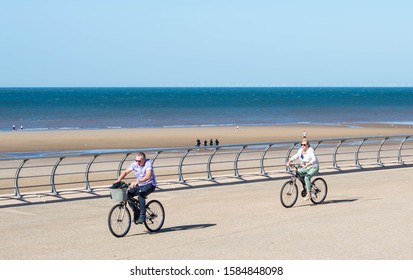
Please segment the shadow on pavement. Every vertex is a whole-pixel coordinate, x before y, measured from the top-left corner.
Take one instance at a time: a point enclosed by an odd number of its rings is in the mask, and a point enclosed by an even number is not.
[[[193,230],[202,229],[214,226],[216,226],[216,224],[195,224],[191,225],[184,225],[172,227],[160,229],[159,233],[163,233],[175,231]]]
[[[194,224],[192,225],[184,225],[171,227],[167,228],[163,228],[157,232],[153,232],[153,233],[147,231],[143,233],[140,233],[128,235],[126,236],[129,237],[140,235],[153,234],[158,234],[171,232],[180,231],[193,230],[204,229],[209,227],[216,226],[216,224]]]

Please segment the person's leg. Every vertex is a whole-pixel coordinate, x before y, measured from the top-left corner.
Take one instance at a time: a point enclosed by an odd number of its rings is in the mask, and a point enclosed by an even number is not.
[[[135,222],[138,218],[137,208],[135,204],[131,201],[129,200],[131,199],[135,196],[138,195],[139,189],[138,187],[134,187],[128,190],[128,203],[132,210],[133,210],[134,216],[133,218]]]
[[[147,196],[154,191],[155,187],[151,184],[148,184],[139,188],[138,198],[140,210],[140,214],[139,216],[138,223],[143,223],[145,219],[146,211],[146,205],[145,197]]]
[[[311,184],[311,178],[319,171],[319,167],[315,167],[317,168],[310,168],[307,173],[305,177],[306,188],[307,192],[307,196],[311,197],[310,196]]]
[[[304,178],[307,174],[308,173],[308,169],[306,168],[299,168],[301,169],[297,169],[299,170],[297,171],[300,176]]]
[[[304,200],[308,200],[310,199],[310,195],[309,190],[311,188],[311,184],[308,179],[307,181],[308,174],[310,170],[309,168],[302,168],[298,170],[298,174],[303,177],[304,177],[305,186],[307,193],[305,197],[304,196]]]

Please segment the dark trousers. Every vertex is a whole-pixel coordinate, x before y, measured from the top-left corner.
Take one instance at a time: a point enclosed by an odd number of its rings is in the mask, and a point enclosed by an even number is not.
[[[128,190],[128,197],[129,199],[135,197],[133,196],[138,196],[139,207],[140,209],[140,214],[141,216],[145,216],[146,208],[145,204],[145,200],[146,196],[147,196],[155,190],[155,186],[153,186],[150,182],[149,184],[142,186],[137,186],[132,188]],[[129,203],[130,206],[133,210],[135,215],[135,219],[137,219],[137,210],[134,204],[133,203]]]

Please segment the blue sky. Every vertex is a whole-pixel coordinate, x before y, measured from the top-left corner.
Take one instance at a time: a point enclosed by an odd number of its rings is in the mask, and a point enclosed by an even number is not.
[[[261,0],[253,1],[195,1],[147,1],[133,0],[115,1],[93,0],[0,0],[0,86],[182,86],[413,86],[413,1],[390,1],[293,1]]]

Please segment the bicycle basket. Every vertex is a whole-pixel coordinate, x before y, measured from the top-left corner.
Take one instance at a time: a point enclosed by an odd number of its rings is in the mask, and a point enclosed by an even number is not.
[[[110,189],[110,193],[111,199],[115,201],[115,202],[119,202],[126,201],[128,197],[127,195],[128,191],[128,188],[120,188],[116,189]]]

